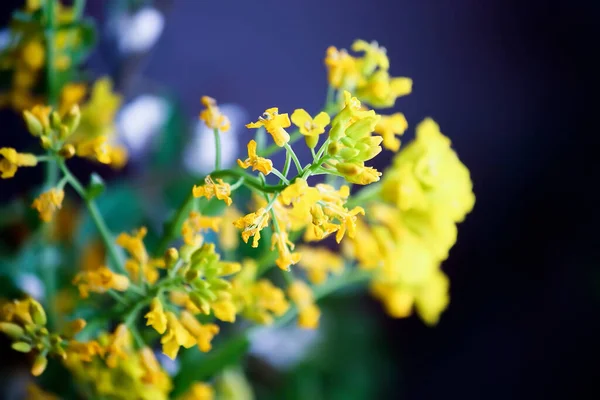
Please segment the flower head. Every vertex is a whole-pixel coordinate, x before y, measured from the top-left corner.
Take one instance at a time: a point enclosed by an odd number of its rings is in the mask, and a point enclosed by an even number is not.
[[[281,269],[285,271],[290,271],[290,265],[293,265],[299,262],[301,258],[301,253],[293,253],[289,250],[294,250],[294,243],[290,241],[286,232],[275,232],[272,236],[272,243],[271,250],[277,249],[279,256],[276,260],[276,265]]]
[[[104,266],[94,270],[82,271],[77,274],[73,280],[73,284],[77,285],[81,298],[86,298],[89,296],[89,292],[104,293],[111,289],[119,291],[125,291],[129,286],[129,280],[125,275],[117,274]]]
[[[209,174],[205,179],[205,184],[200,186],[194,185],[193,190],[193,197],[204,197],[210,199],[216,196],[218,200],[223,200],[228,206],[232,204],[231,193],[231,188],[229,184],[224,182],[222,179],[217,179],[215,184]]]
[[[150,307],[150,311],[144,316],[147,320],[147,326],[152,326],[159,334],[163,334],[166,330],[167,326],[167,318],[162,305],[158,297],[155,297],[151,302]]]
[[[250,140],[247,146],[248,154],[248,158],[243,161],[238,158],[237,162],[240,167],[245,169],[251,167],[253,171],[257,170],[266,175],[267,175],[272,171],[273,165],[272,161],[268,159],[258,156],[256,152],[257,144],[255,140]]]
[[[201,99],[202,104],[207,108],[201,111],[199,118],[204,121],[207,126],[212,129],[217,129],[224,133],[230,129],[230,122],[227,116],[221,113],[215,99],[208,96],[203,96]]]
[[[302,255],[298,265],[305,270],[309,281],[314,284],[321,284],[326,281],[328,273],[332,273],[338,275],[343,272],[344,266],[344,261],[341,256],[324,247],[314,247],[302,246],[298,248],[298,252]]]
[[[37,165],[37,159],[35,155],[27,153],[19,153],[13,148],[0,148],[0,177],[3,179],[12,178],[15,174],[19,166],[20,167],[32,167]]]
[[[257,128],[264,127],[272,136],[277,146],[282,147],[289,142],[290,138],[289,134],[283,129],[290,126],[291,124],[288,114],[279,114],[278,108],[274,107],[266,110],[257,122],[253,122],[246,125],[247,128]]]
[[[314,119],[303,109],[296,109],[292,115],[291,120],[298,127],[301,134],[305,136],[306,143],[309,148],[315,148],[318,142],[319,135],[325,132],[325,128],[330,122],[330,118],[328,114],[324,112],[320,112]]]
[[[194,338],[184,327],[178,320],[176,316],[171,312],[167,312],[167,329],[166,334],[162,336],[161,341],[164,354],[170,358],[175,359],[179,350],[180,346],[187,348],[194,346],[197,342]]]
[[[185,244],[195,246],[201,245],[204,239],[203,236],[203,232],[209,229],[215,232],[219,232],[222,219],[221,217],[202,216],[198,211],[191,211],[188,217],[184,222],[182,226],[182,234]]]
[[[304,282],[296,279],[288,288],[288,294],[291,300],[295,303],[298,308],[299,312],[298,325],[303,328],[308,329],[316,329],[318,326],[321,312],[314,302],[314,298],[311,288]]]
[[[61,189],[53,188],[46,192],[42,193],[39,197],[34,200],[31,207],[37,209],[39,213],[40,219],[45,222],[50,222],[52,219],[54,214],[57,210],[61,208],[64,197],[64,191]]]
[[[206,352],[210,351],[212,347],[211,342],[214,337],[219,333],[219,327],[214,324],[201,324],[192,314],[187,311],[182,311],[180,317],[180,321],[187,331],[195,338],[199,348],[202,352]]]
[[[253,238],[252,247],[257,247],[261,236],[260,231],[268,225],[269,219],[269,213],[263,208],[259,208],[256,212],[250,213],[240,218],[234,222],[234,226],[241,230],[242,230],[242,238],[246,244],[251,236]]]

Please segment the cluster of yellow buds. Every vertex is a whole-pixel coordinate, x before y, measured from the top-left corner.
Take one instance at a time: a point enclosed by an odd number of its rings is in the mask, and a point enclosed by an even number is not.
[[[328,69],[329,84],[334,88],[355,93],[358,98],[374,107],[381,108],[392,107],[398,97],[410,94],[412,90],[412,79],[404,77],[389,77],[389,61],[385,48],[379,46],[377,42],[369,43],[363,40],[356,40],[351,47],[353,51],[362,53],[361,57],[352,56],[345,49],[339,50],[333,46],[328,48],[325,63]]]
[[[451,148],[449,139],[442,134],[434,121],[427,119],[417,126],[416,140],[401,151],[395,158],[392,166],[385,173],[378,200],[370,201],[368,225],[360,221],[351,251],[363,268],[375,270],[371,287],[374,295],[383,301],[389,313],[396,318],[410,315],[414,305],[424,321],[431,324],[436,323],[449,301],[448,293],[449,281],[439,266],[447,257],[450,249],[456,241],[457,225],[473,207],[475,199],[468,169],[461,163],[456,154]]]
[[[48,361],[48,356],[52,355],[64,359],[68,357],[65,349],[66,339],[71,338],[85,327],[85,320],[77,319],[68,324],[61,335],[49,332],[47,326],[47,316],[41,304],[31,297],[21,300],[16,300],[3,304],[0,310],[0,331],[6,335],[13,341],[12,348],[18,352],[27,353],[32,353],[36,355],[30,372],[35,376],[41,375],[47,367]]]

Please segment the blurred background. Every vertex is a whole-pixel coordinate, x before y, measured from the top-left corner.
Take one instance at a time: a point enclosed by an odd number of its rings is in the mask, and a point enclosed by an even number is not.
[[[132,162],[121,172],[101,168],[101,174],[116,185],[124,175],[135,182],[134,192],[121,195],[153,197],[158,181],[200,174],[212,166],[212,160],[199,154],[212,140],[197,122],[201,95],[215,96],[232,119],[234,129],[225,144],[225,162],[234,162],[252,133],[241,128],[268,107],[277,106],[285,113],[301,106],[314,113],[323,105],[327,81],[323,61],[327,46],[347,47],[357,38],[376,40],[387,48],[393,75],[410,76],[414,81],[413,94],[398,101],[394,110],[404,112],[412,128],[427,115],[435,118],[472,174],[477,201],[474,211],[459,228],[459,238],[443,268],[451,278],[451,304],[436,327],[428,328],[417,318],[390,320],[379,305],[366,295],[338,296],[328,301],[322,330],[315,334],[292,330],[265,333],[252,343],[252,355],[246,364],[259,398],[313,398],[317,399],[384,398],[427,399],[450,398],[475,399],[587,397],[598,394],[600,347],[600,252],[596,251],[600,214],[597,210],[597,125],[592,123],[592,81],[597,72],[598,3],[580,1],[372,0],[304,0],[300,2],[175,0],[167,1],[88,0],[86,14],[97,18],[101,43],[87,65],[94,76],[110,75],[126,101],[118,119],[119,136],[132,153]],[[1,110],[2,146],[18,146],[28,141],[19,116],[9,110]],[[21,171],[21,178],[0,183],[0,199],[6,205],[43,179],[34,171]],[[3,0],[0,5],[3,27],[22,1]],[[158,227],[168,207],[169,199],[150,204]],[[84,163],[76,170],[85,177],[98,167]],[[169,154],[173,147],[183,150],[184,160],[174,159]],[[389,162],[391,152],[378,157],[379,168]],[[149,160],[158,161],[161,168],[148,170]]]

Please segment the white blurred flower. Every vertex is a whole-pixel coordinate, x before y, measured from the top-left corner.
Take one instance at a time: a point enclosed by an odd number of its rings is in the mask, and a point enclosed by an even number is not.
[[[120,137],[130,150],[133,158],[146,148],[149,142],[165,123],[168,117],[169,111],[169,106],[166,100],[160,97],[151,95],[141,95],[123,107],[117,117],[117,124]]]
[[[37,300],[42,300],[45,295],[45,288],[42,282],[36,275],[27,273],[19,275],[17,279],[17,285],[21,290]]]
[[[148,51],[156,42],[162,33],[164,26],[164,17],[156,8],[147,7],[138,11],[134,14],[121,17],[117,22],[116,28],[116,36],[118,43],[119,50],[124,53],[132,52],[137,53]]]
[[[177,374],[180,368],[180,364],[177,359],[173,360],[162,353],[162,351],[155,351],[155,356],[161,365],[164,369],[169,375],[173,376]]]
[[[250,336],[250,353],[255,355],[263,359],[275,367],[282,369],[289,369],[304,359],[307,354],[314,345],[318,342],[320,335],[318,330],[309,330],[303,329],[291,325],[282,327],[260,327],[253,331]]]
[[[215,152],[214,135],[213,130],[206,127],[203,121],[197,120],[190,142],[186,145],[183,157],[184,165],[187,170],[197,174],[202,174],[210,172],[214,170],[215,162]],[[248,117],[244,109],[239,106],[232,104],[219,104],[220,111],[228,117],[231,123],[230,130],[220,135],[221,147],[221,168],[228,168],[234,165],[239,154],[239,148],[238,134],[243,129]]]

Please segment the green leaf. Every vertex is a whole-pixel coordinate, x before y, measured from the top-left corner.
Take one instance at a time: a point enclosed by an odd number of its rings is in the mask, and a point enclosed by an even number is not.
[[[104,192],[105,188],[105,183],[101,176],[94,172],[91,176],[89,185],[87,189],[87,195],[88,199],[92,200],[94,199]]]

